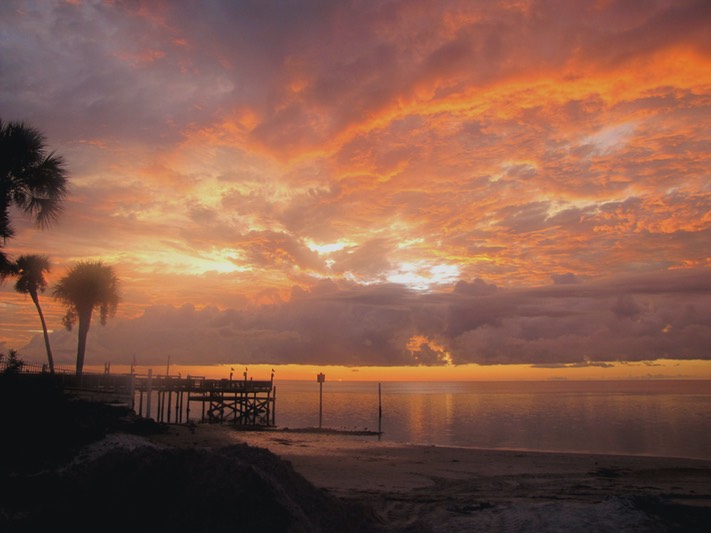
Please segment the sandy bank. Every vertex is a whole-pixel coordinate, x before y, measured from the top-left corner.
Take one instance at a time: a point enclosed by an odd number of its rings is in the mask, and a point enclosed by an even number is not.
[[[218,447],[228,443],[242,442],[269,450],[292,464],[295,470],[317,487],[341,498],[358,500],[371,506],[389,528],[426,531],[707,531],[711,520],[711,462],[687,459],[499,451],[427,446],[403,445],[379,441],[374,437],[270,431],[242,432],[226,427],[199,425],[195,428],[176,427],[156,439],[174,446]]]

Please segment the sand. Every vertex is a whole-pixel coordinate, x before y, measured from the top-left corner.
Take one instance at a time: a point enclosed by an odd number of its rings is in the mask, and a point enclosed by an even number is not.
[[[4,429],[0,445],[0,531],[36,531],[68,525],[74,531],[94,531],[99,521],[104,531],[124,531],[144,509],[157,520],[172,519],[175,527],[148,530],[207,532],[242,530],[295,531],[504,531],[569,532],[574,531],[711,532],[711,461],[683,459],[505,451],[398,444],[367,436],[274,430],[238,431],[228,425],[163,426],[122,409],[67,399],[58,388],[41,383],[16,383],[10,378],[0,388],[0,425]],[[254,520],[261,528],[246,529],[247,519]],[[264,529],[267,519],[282,526]],[[79,518],[87,528],[78,527]]]
[[[378,441],[377,437],[277,431],[237,431],[227,426],[198,425],[194,427],[172,427],[166,434],[150,437],[158,444],[182,447],[215,448],[240,442],[269,450],[292,465],[295,470],[314,485],[341,499],[356,500],[369,505],[386,529],[412,531],[708,531],[711,524],[711,461],[686,459],[527,452],[410,445]]]

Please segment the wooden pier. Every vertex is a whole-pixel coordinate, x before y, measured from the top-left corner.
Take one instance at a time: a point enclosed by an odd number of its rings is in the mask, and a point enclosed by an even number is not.
[[[165,423],[179,424],[198,421],[212,423],[230,423],[242,426],[275,426],[276,388],[272,380],[267,381],[222,379],[212,379],[196,376],[153,375],[150,370],[147,375],[127,374],[84,374],[77,376],[70,374],[55,374],[65,390],[85,399],[107,403],[124,405],[135,411],[140,416]]]
[[[152,402],[156,400],[155,419],[160,422],[183,424],[191,419],[191,405],[199,404],[200,421],[214,423],[230,422],[236,425],[251,426],[275,426],[276,388],[271,380],[267,381],[220,379],[209,379],[202,377],[189,376],[185,378],[169,376],[149,376],[143,377],[135,377],[134,393],[134,409],[137,414],[149,418],[153,415]],[[135,403],[135,396],[138,396],[138,404]]]

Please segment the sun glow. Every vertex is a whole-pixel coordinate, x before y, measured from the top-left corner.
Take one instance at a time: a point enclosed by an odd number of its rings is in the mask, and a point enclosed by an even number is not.
[[[451,355],[442,345],[431,339],[422,335],[414,335],[409,340],[406,346],[415,361],[421,365],[430,365],[434,364],[448,366],[453,366],[453,361]]]
[[[347,240],[340,240],[334,243],[319,244],[314,241],[309,239],[310,240],[306,240],[306,244],[309,249],[316,252],[320,254],[328,254],[339,251],[347,247],[354,246],[355,244],[354,242]]]
[[[164,265],[165,269],[175,274],[198,275],[213,272],[225,274],[229,273],[250,271],[250,267],[240,265],[240,253],[236,250],[224,248],[214,248],[207,254],[191,254],[165,250],[161,252],[152,252],[144,254],[136,254],[136,258],[140,261],[140,266],[135,268],[139,271],[153,272],[157,265]]]
[[[439,264],[433,265],[421,260],[420,262],[409,262],[401,263],[397,269],[392,270],[387,274],[386,278],[388,282],[406,285],[415,290],[426,291],[438,285],[444,285],[456,283],[460,276],[460,269],[458,265]]]
[[[613,363],[605,367],[597,366],[579,366],[572,368],[544,368],[523,364],[499,365],[479,365],[475,364],[457,365],[450,364],[407,366],[365,366],[359,367],[335,365],[285,364],[245,364],[241,362],[206,366],[172,364],[169,368],[169,375],[191,375],[219,379],[228,378],[233,369],[235,374],[241,376],[246,367],[248,374],[258,380],[269,380],[273,371],[276,384],[281,380],[302,380],[316,383],[316,374],[324,372],[327,376],[327,382],[334,381],[513,381],[583,380],[711,379],[711,361],[699,360],[658,360],[652,363],[648,361]],[[136,367],[137,374],[147,373],[148,369],[165,372],[166,364]],[[111,373],[126,373],[130,371],[130,365],[111,364]],[[102,372],[106,369],[104,364],[86,367],[87,372]]]

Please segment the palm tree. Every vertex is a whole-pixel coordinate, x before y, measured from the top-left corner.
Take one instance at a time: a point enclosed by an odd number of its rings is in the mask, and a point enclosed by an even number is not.
[[[45,228],[56,220],[62,209],[62,203],[67,193],[67,173],[63,158],[53,152],[47,153],[45,147],[45,137],[37,130],[21,122],[4,122],[0,119],[0,241],[1,249],[6,240],[14,236],[14,229],[10,221],[10,206],[14,205],[24,212],[32,216],[39,227]],[[7,269],[11,263],[0,249],[0,268]]]
[[[48,360],[50,372],[54,374],[54,364],[46,322],[39,301],[38,292],[44,292],[47,286],[47,281],[44,274],[50,271],[50,262],[47,256],[41,255],[22,255],[16,260],[14,268],[17,279],[15,286],[15,290],[22,294],[29,294],[38,311],[43,331],[44,339]]]
[[[62,322],[69,331],[77,321],[79,325],[76,370],[76,375],[81,375],[83,370],[87,337],[94,308],[99,306],[101,324],[105,325],[107,318],[114,314],[120,300],[119,291],[119,282],[113,268],[100,261],[93,262],[89,261],[76,263],[64,277],[59,280],[53,291],[53,296],[67,307],[67,312]]]

